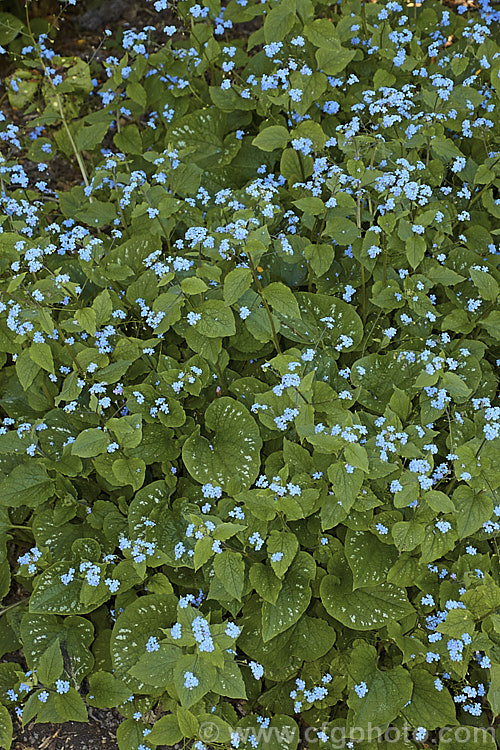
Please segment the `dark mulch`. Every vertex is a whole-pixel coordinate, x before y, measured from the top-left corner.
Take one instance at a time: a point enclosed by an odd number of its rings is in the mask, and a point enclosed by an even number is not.
[[[69,722],[57,725],[51,724],[36,724],[32,722],[22,729],[18,721],[14,719],[14,738],[11,750],[119,750],[115,735],[117,727],[121,722],[120,715],[115,710],[89,709],[90,719],[89,723]]]

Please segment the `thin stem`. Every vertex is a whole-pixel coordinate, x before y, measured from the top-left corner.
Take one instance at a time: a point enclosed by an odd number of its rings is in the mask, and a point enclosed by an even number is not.
[[[85,185],[88,189],[90,185],[84,162],[74,140],[65,117],[63,103],[56,86],[53,82],[51,76],[49,75],[41,53],[39,53],[39,58],[43,68],[46,77],[49,81],[54,93],[62,122],[65,129],[78,164]],[[26,23],[34,48],[38,50],[37,44],[31,28],[28,9],[28,3],[25,4],[26,19]],[[89,194],[89,202],[93,202],[93,198]]]
[[[252,274],[259,294],[262,300],[267,313],[271,328],[272,336],[275,348],[278,353],[282,354],[273,320],[271,311],[263,293],[263,289],[259,279],[252,259],[249,254],[248,257]]]
[[[33,533],[32,527],[31,526],[27,526],[19,525],[9,524],[9,528],[15,529],[26,530],[31,531],[29,532]]]
[[[12,604],[5,607],[1,610],[0,611],[0,616],[1,616],[11,609],[12,609],[28,601],[30,597],[28,596]]]

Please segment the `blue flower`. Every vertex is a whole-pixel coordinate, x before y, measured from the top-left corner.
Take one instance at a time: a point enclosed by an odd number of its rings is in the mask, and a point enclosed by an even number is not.
[[[359,698],[363,698],[368,692],[368,688],[366,682],[362,681],[362,682],[354,686],[354,689],[356,693]]]
[[[199,685],[199,680],[191,671],[186,671],[184,674],[184,687],[190,690]]]

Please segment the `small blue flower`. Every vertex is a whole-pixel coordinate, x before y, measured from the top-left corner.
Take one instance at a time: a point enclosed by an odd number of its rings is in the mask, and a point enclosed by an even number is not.
[[[367,693],[368,692],[368,688],[366,682],[362,681],[362,682],[354,686],[354,689],[356,693],[359,698],[363,698]]]
[[[184,674],[184,687],[191,690],[199,685],[199,681],[197,677],[190,671],[186,671]]]

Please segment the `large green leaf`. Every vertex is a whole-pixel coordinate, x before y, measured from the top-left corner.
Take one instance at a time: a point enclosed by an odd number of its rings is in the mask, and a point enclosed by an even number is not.
[[[151,636],[161,637],[161,628],[165,628],[173,624],[176,618],[177,598],[173,595],[147,595],[137,599],[127,606],[124,611],[118,618],[113,628],[110,646],[115,677],[122,679],[127,686],[136,693],[143,693],[149,691],[144,682],[130,676],[127,671],[136,664],[142,655],[147,653],[146,648],[146,643]]]
[[[263,730],[256,724],[255,717],[251,715],[247,715],[240,720],[235,730],[243,739],[248,738],[254,733],[259,735],[258,746],[259,750],[296,750],[300,737],[300,732],[296,722],[292,717],[283,714],[273,715],[270,721],[269,726]]]
[[[111,673],[103,671],[96,671],[89,678],[89,692],[86,698],[87,702],[91,705],[100,708],[109,708],[114,707],[127,700],[132,694],[131,690],[127,687]]]
[[[397,551],[378,540],[371,532],[348,530],[345,541],[345,552],[353,577],[353,591],[362,587],[368,587],[380,584],[387,580],[387,574],[397,558]]]
[[[10,507],[17,507],[24,505],[35,507],[42,504],[54,494],[54,486],[44,466],[30,460],[30,462],[17,465],[0,484],[0,504]]]
[[[266,642],[295,624],[308,607],[311,597],[310,581],[314,578],[316,571],[316,565],[313,558],[306,552],[300,551],[287,572],[281,589],[274,604],[264,601],[262,607],[262,640]]]
[[[169,499],[173,489],[163,480],[157,480],[139,490],[130,504],[128,513],[129,533],[131,538],[139,538],[156,543],[156,555],[150,559],[150,564],[166,563],[173,566],[181,565],[193,568],[193,558],[187,553],[194,548],[194,539],[186,538],[185,533],[189,521],[187,513],[196,511],[196,506],[186,507],[186,517],[182,512],[180,503],[172,508]],[[178,558],[175,554],[175,546],[182,540],[186,551]]]
[[[233,311],[220,300],[207,300],[199,309],[199,314],[201,314],[201,318],[196,325],[196,332],[203,337],[214,338],[234,335],[236,331]]]
[[[445,686],[438,692],[434,684],[436,677],[423,669],[413,669],[410,674],[413,684],[413,690],[410,704],[405,709],[405,715],[408,721],[415,726],[423,726],[428,730],[449,726],[457,725],[455,704],[448,690]]]
[[[30,598],[29,608],[31,613],[44,614],[77,615],[86,614],[96,609],[110,598],[110,592],[102,581],[97,587],[89,587],[84,579],[76,577],[66,585],[61,580],[61,576],[68,573],[73,563],[66,561],[56,563],[43,572],[37,580],[35,588]],[[92,595],[87,602],[83,597],[84,588]]]
[[[72,454],[81,457],[85,458],[97,456],[104,452],[110,441],[108,435],[101,430],[95,429],[86,429],[79,434],[71,447]]]
[[[343,301],[327,295],[304,292],[297,292],[295,296],[300,310],[302,322],[288,315],[278,312],[281,323],[281,333],[291,340],[306,344],[311,344],[321,339],[324,345],[335,351],[349,351],[358,345],[362,339],[363,327],[361,319],[352,306]],[[345,336],[346,340],[340,339]]]
[[[0,747],[6,750],[10,750],[13,733],[12,721],[9,713],[6,707],[0,704]]]
[[[90,620],[77,616],[69,616],[60,621],[55,615],[43,614],[35,614],[31,613],[26,613],[21,621],[21,635],[23,643],[23,651],[30,669],[36,669],[42,654],[52,643],[60,643],[67,653],[69,658],[71,671],[77,680],[81,681],[90,670],[94,662],[94,658],[89,648],[94,638],[94,628]]]
[[[174,684],[182,706],[188,709],[197,702],[212,689],[216,676],[216,672],[215,668],[208,660],[201,658],[196,654],[191,655],[187,654],[179,659],[174,670]],[[186,672],[191,672],[198,681],[197,685],[191,688],[185,688],[185,676]]]
[[[406,590],[385,582],[368,587],[361,587],[354,590],[351,571],[344,568],[340,571],[341,579],[331,575],[324,576],[321,581],[320,592],[322,602],[329,614],[349,628],[362,631],[380,628],[392,620],[401,618],[411,613],[413,609],[407,598]]]
[[[348,697],[348,704],[353,713],[351,726],[367,730],[371,724],[378,727],[383,731],[398,715],[400,711],[410,699],[412,694],[412,683],[408,671],[400,666],[387,670],[377,669],[377,652],[375,648],[367,643],[358,641],[351,654],[349,673],[355,684],[366,683],[367,692],[363,697],[359,697],[352,685]]]
[[[232,660],[225,658],[223,668],[217,669],[215,680],[211,689],[219,695],[239,699],[246,698],[246,689],[240,669]]]
[[[214,570],[215,574],[219,579],[230,596],[240,600],[243,591],[245,566],[241,554],[230,550],[225,550],[215,556],[214,563]]]
[[[466,738],[467,750],[497,750],[498,746],[492,733],[490,727],[485,727],[461,724],[457,729],[452,728],[442,733],[439,741],[438,750],[463,750],[464,738]]]
[[[410,365],[405,361],[399,362],[396,352],[388,355],[371,354],[356,360],[351,369],[351,382],[356,386],[360,386],[360,391],[358,399],[361,403],[379,414],[383,413],[386,405],[397,388],[406,392],[411,388],[416,367]]]
[[[479,530],[483,524],[491,518],[493,511],[493,503],[488,493],[484,492],[475,494],[471,488],[464,484],[457,488],[453,494],[453,500],[456,506],[457,532],[460,540],[465,539]]]
[[[259,429],[254,419],[245,407],[230,397],[221,397],[210,404],[205,413],[205,423],[208,430],[214,432],[214,437],[209,440],[201,435],[199,426],[183,444],[182,455],[184,463],[191,476],[199,482],[220,485],[224,490],[236,493],[248,488],[258,476],[260,465],[260,451],[262,444]]]

